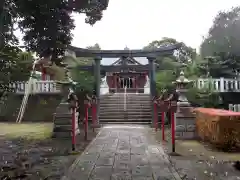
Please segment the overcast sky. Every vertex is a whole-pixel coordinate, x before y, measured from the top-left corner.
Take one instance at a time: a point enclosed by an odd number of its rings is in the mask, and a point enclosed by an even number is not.
[[[102,49],[123,49],[127,47],[131,49],[140,49],[149,43],[154,40],[159,40],[163,37],[169,37],[177,39],[179,41],[183,42],[199,51],[199,47],[203,38],[207,33],[212,24],[214,18],[220,10],[226,10],[232,7],[240,5],[240,0],[109,0],[109,5],[103,16],[102,20],[98,22],[93,26],[85,24],[85,15],[74,14],[75,23],[76,27],[73,32],[74,37],[72,43],[75,46],[84,48],[98,43]],[[112,64],[117,59],[109,59],[106,61],[102,59],[102,64]],[[145,58],[137,60],[144,64],[147,63]],[[20,37],[22,35],[17,32]]]
[[[187,44],[188,45],[198,49],[203,37],[208,31],[212,24],[213,18],[215,17],[219,10],[229,9],[234,6],[240,5],[240,0],[109,0],[109,5],[103,16],[102,20],[98,22],[93,26],[84,23],[85,16],[81,15],[74,15],[76,26],[75,30],[73,31],[74,37],[72,44],[79,47],[85,47],[99,43],[102,49],[122,49],[127,46],[131,49],[136,49],[141,48],[153,40],[159,40],[163,37],[169,37],[174,38]]]

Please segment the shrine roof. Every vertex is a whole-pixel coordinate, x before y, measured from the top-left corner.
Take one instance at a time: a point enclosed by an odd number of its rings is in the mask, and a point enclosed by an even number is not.
[[[117,61],[121,58],[102,58],[101,63],[103,65],[110,65],[108,66],[114,65],[115,62],[116,64],[116,60]],[[134,56],[135,61],[137,61],[136,65],[143,65],[148,64],[148,61],[146,57],[137,57],[135,58]]]

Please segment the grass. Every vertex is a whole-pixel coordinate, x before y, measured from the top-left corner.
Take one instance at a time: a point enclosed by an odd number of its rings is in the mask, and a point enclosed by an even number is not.
[[[23,123],[19,124],[13,123],[0,123],[0,135],[9,138],[22,138],[32,140],[39,140],[46,139],[51,137],[52,133],[53,124],[51,123]]]

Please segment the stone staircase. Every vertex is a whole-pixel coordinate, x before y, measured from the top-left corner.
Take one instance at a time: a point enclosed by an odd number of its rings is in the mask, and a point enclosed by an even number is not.
[[[151,112],[150,95],[148,94],[143,94],[127,93],[126,96],[126,110],[124,110],[124,93],[114,93],[116,94],[111,94],[101,95],[100,100],[100,107],[99,116],[100,124],[151,124]]]

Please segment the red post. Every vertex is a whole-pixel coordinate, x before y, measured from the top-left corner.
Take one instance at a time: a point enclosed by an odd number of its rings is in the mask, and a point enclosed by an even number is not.
[[[72,109],[72,151],[75,151],[76,145],[76,109],[74,106]]]
[[[84,134],[85,140],[87,140],[88,130],[88,110],[89,106],[88,101],[85,101],[85,121],[84,126],[85,136]]]
[[[165,132],[164,127],[165,129],[164,125],[165,127],[165,114],[162,110],[161,115],[161,121],[162,125],[161,123],[162,127],[162,141],[165,141]]]
[[[157,104],[158,103],[154,102],[154,118],[155,124],[154,122],[155,126],[155,131],[159,130],[158,129],[158,117]]]
[[[95,131],[96,119],[96,101],[93,101],[92,104],[92,121],[93,133]]]
[[[175,153],[175,113],[172,109],[171,112],[171,124],[172,138],[172,152]]]
[[[46,79],[46,70],[44,66],[42,64],[41,68],[42,72],[42,80],[45,81]]]

